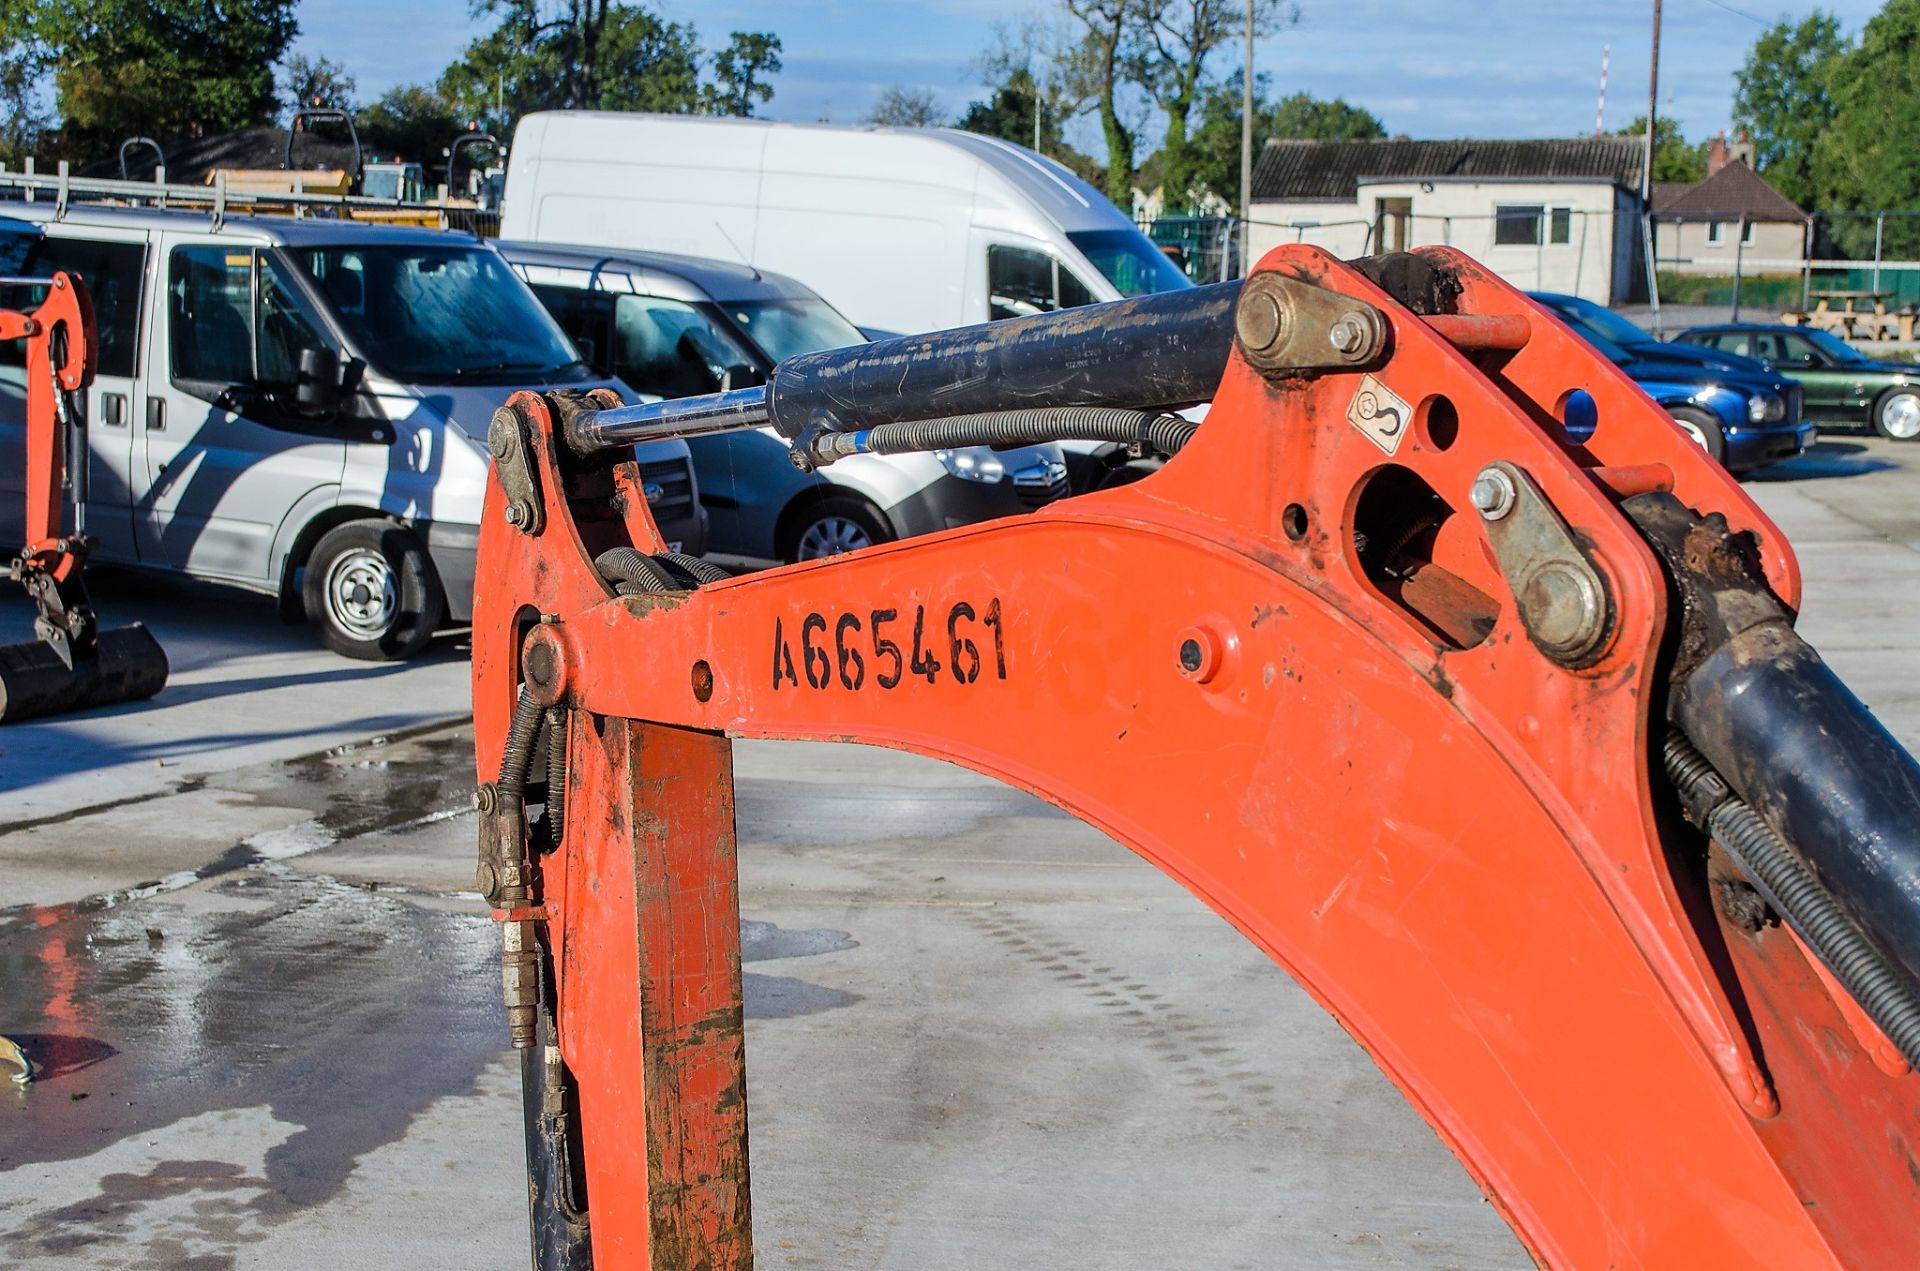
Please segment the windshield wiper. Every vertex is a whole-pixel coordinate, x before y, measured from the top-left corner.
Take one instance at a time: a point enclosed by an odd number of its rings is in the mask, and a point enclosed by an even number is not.
[[[548,369],[544,362],[521,362],[503,361],[482,366],[461,367],[449,373],[448,380],[457,381],[475,376],[524,371],[544,371]]]

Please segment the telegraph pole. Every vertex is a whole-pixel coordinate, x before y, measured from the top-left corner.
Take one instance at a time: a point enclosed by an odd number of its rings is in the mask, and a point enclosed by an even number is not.
[[[1243,78],[1243,98],[1240,181],[1240,242],[1243,259],[1241,263],[1243,274],[1250,265],[1250,261],[1246,260],[1250,215],[1252,169],[1253,95],[1254,0],[1246,0],[1245,60]]]
[[[1658,74],[1661,21],[1661,0],[1653,0],[1653,14],[1650,83],[1641,189],[1643,224],[1644,252],[1653,332],[1657,336],[1662,333],[1662,327],[1657,280],[1657,246],[1651,196],[1657,110]]]

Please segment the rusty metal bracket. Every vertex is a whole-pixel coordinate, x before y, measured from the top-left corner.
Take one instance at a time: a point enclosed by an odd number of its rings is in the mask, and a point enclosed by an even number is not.
[[[1547,657],[1570,670],[1593,665],[1606,650],[1615,625],[1615,613],[1605,578],[1536,485],[1522,470],[1507,461],[1498,461],[1484,468],[1472,486],[1469,498],[1484,520],[1490,543],[1514,595],[1517,611],[1530,639]]]
[[[1388,348],[1388,326],[1378,308],[1353,297],[1272,272],[1253,275],[1243,286],[1235,311],[1235,334],[1240,351],[1247,361],[1268,378],[1307,371],[1350,370],[1376,363]]]
[[[544,527],[544,502],[530,452],[528,422],[517,406],[511,402],[494,412],[490,422],[488,439],[498,483],[507,496],[504,515],[508,524],[528,535],[538,535]]]

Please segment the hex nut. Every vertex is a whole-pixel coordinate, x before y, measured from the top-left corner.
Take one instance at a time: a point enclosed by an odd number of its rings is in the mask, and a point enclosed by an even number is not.
[[[1502,519],[1511,512],[1517,500],[1517,489],[1511,475],[1497,467],[1488,467],[1477,476],[1470,491],[1469,499],[1485,520],[1494,521]]]

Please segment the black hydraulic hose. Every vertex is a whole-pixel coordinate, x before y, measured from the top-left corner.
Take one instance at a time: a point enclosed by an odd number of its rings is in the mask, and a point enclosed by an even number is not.
[[[501,799],[523,800],[526,783],[530,774],[537,731],[543,719],[543,709],[522,686],[516,702],[503,753],[498,788]]]
[[[652,558],[631,547],[622,546],[608,550],[595,558],[595,565],[602,577],[614,584],[621,594],[664,592],[682,589],[669,572]]]
[[[1853,923],[1802,860],[1750,805],[1738,798],[1708,760],[1678,731],[1670,732],[1664,746],[1665,768],[1690,812],[1759,884],[1765,895],[1908,1062],[1920,1069],[1920,997],[1913,984]]]
[[[816,454],[823,463],[848,453],[867,452],[889,454],[980,446],[1017,446],[1064,440],[1083,440],[1144,446],[1164,455],[1176,454],[1192,437],[1198,425],[1179,416],[1160,412],[1098,407],[1052,407],[1010,411],[977,413],[934,419],[890,423],[855,432],[823,435],[815,444]]]
[[[700,558],[676,552],[668,552],[653,558],[689,575],[696,583],[711,583],[725,581],[732,577],[726,569]]]
[[[564,832],[567,788],[567,737],[568,711],[563,707],[556,706],[546,709],[545,718],[547,751],[545,817],[547,832],[548,851],[556,849],[561,845]]]

